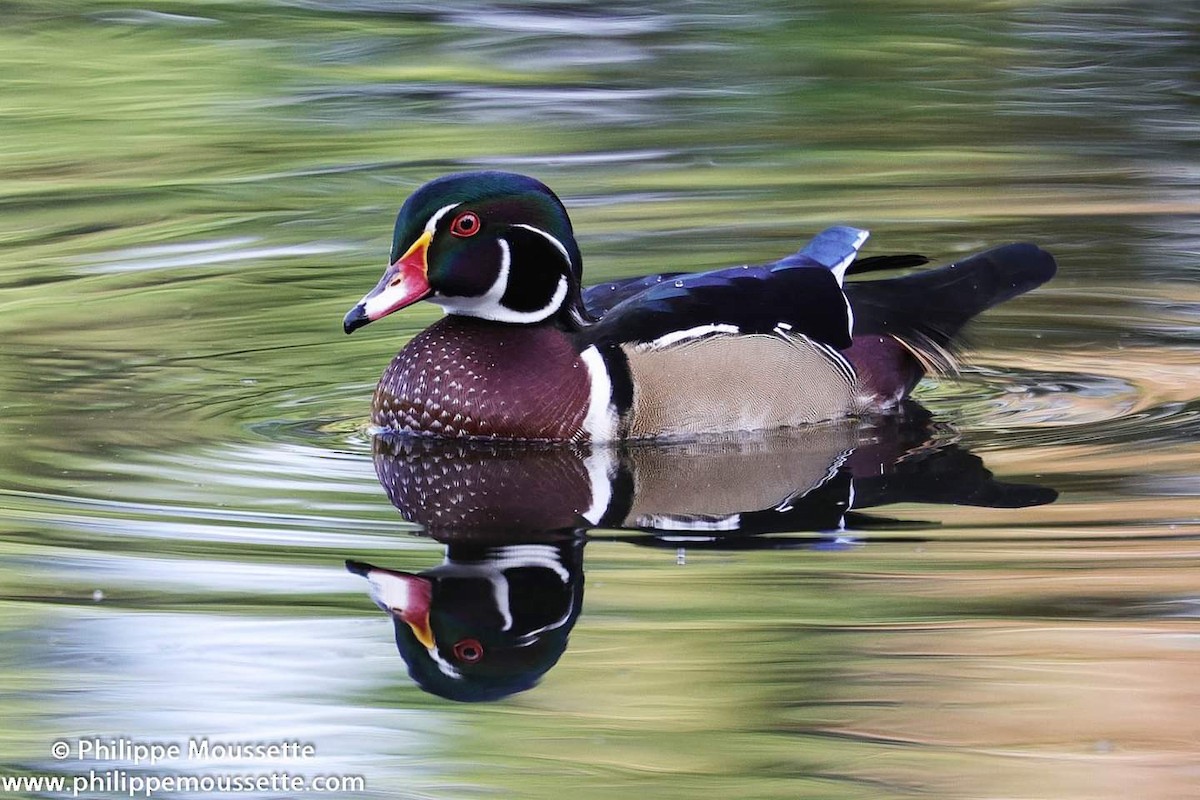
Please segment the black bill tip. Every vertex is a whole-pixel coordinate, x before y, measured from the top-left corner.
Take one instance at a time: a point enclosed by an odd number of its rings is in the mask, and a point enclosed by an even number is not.
[[[366,325],[371,321],[366,313],[364,304],[359,303],[346,314],[343,321],[343,329],[346,334],[350,334],[355,330]]]

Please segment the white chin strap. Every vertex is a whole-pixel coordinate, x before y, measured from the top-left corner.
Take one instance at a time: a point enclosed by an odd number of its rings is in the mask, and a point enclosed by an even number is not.
[[[537,323],[549,318],[561,308],[568,292],[568,282],[566,276],[561,277],[548,303],[541,308],[531,311],[517,311],[502,304],[502,298],[507,290],[511,269],[511,251],[509,243],[501,237],[497,241],[501,250],[501,263],[496,279],[484,294],[477,296],[447,296],[436,293],[427,299],[440,306],[448,313],[475,317],[492,321],[521,324]],[[553,237],[538,229],[523,225],[522,227],[545,236],[566,257],[565,248]]]

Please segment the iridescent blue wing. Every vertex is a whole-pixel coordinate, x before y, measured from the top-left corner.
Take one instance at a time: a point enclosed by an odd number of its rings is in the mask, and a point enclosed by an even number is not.
[[[583,290],[583,301],[586,309],[594,317],[601,317],[618,304],[665,280],[677,278],[688,273],[671,272],[621,279],[588,287]]]
[[[584,331],[585,338],[593,344],[644,343],[696,329],[728,330],[744,333],[766,333],[778,329],[804,335],[839,349],[851,344],[852,316],[840,284],[868,233],[851,227],[835,227],[822,232],[800,251],[769,265],[732,267],[703,273],[649,276],[609,285],[609,289],[584,295],[588,307],[609,307],[599,322]]]

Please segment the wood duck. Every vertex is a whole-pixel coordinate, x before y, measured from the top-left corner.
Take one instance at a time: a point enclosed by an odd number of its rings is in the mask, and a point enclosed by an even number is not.
[[[884,280],[845,282],[846,273],[925,264],[921,256],[856,257],[869,233],[847,226],[829,227],[798,252],[768,265],[740,266],[701,273],[648,275],[581,289],[582,260],[565,207],[550,189],[530,177],[505,172],[469,172],[445,176],[422,186],[403,204],[396,222],[389,266],[379,282],[343,319],[346,333],[424,299],[441,306],[448,314],[413,338],[386,369],[373,396],[372,423],[382,430],[449,437],[586,442],[668,438],[773,429],[887,412],[897,407],[927,371],[953,369],[953,337],[971,316],[1044,283],[1057,270],[1052,256],[1031,244],[1007,244],[942,268]]]
[[[955,434],[910,400],[898,415],[884,415],[867,423],[851,420],[729,440],[705,439],[630,446],[532,446],[499,441],[382,435],[373,439],[373,460],[379,483],[402,516],[442,542],[508,542],[581,535],[595,528],[645,532],[670,538],[693,532],[703,537],[734,535],[742,539],[764,533],[864,531],[890,524],[865,510],[899,503],[1021,508],[1054,502],[1058,493],[1047,487],[998,480],[978,456],[962,447]]]
[[[849,421],[730,441],[701,440],[624,447],[534,446],[497,441],[404,436],[374,437],[374,464],[383,489],[401,514],[447,547],[443,564],[416,573],[349,560],[346,568],[368,580],[373,600],[392,620],[397,647],[417,685],[435,695],[462,701],[495,700],[533,687],[562,657],[584,602],[584,545],[592,535],[644,546],[680,550],[827,549],[855,546],[876,529],[906,528],[905,540],[920,541],[935,523],[893,520],[867,510],[899,503],[962,504],[995,508],[1020,508],[1052,502],[1057,496],[1052,488],[997,480],[984,464],[917,409],[906,407],[903,415],[888,415],[865,425]]]

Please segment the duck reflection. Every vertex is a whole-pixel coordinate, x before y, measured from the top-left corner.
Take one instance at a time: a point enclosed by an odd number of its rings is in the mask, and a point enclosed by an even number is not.
[[[560,659],[583,604],[583,552],[589,529],[626,531],[617,538],[648,546],[738,549],[815,547],[846,544],[856,532],[895,526],[924,527],[867,513],[864,509],[904,502],[1019,508],[1053,502],[1057,493],[1046,487],[997,481],[979,460],[915,405],[904,415],[870,423],[823,425],[772,436],[613,447],[536,446],[417,438],[376,438],[373,455],[379,481],[400,513],[447,547],[445,563],[418,575],[349,560],[347,568],[369,580],[373,600],[394,619],[397,645],[414,680],[426,691],[458,701],[495,700],[530,688]]]

